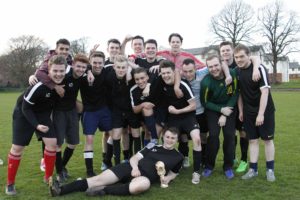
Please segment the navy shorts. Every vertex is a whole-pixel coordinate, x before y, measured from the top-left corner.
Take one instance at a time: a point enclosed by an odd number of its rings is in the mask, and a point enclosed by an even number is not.
[[[54,131],[54,127],[50,118],[51,112],[47,112],[35,113],[35,115],[39,123],[40,124],[45,125],[49,127],[49,131],[47,133],[43,133],[37,130],[36,131],[36,127],[33,127],[28,121],[23,114],[21,108],[17,106],[14,110],[13,115],[13,134],[12,143],[16,145],[24,146],[28,146],[35,131],[37,136],[37,137],[44,138],[42,137],[49,138],[56,138],[56,135]]]
[[[75,145],[79,144],[79,129],[78,114],[76,108],[73,109],[69,111],[53,111],[53,123],[56,135],[57,135],[57,145],[60,146],[64,143],[65,139],[67,144]]]
[[[270,140],[274,139],[275,127],[275,114],[272,110],[272,112],[266,113],[264,115],[264,123],[260,126],[255,126],[256,119],[257,115],[244,115],[244,127],[247,137],[249,140],[256,139],[260,138],[264,140]]]
[[[86,135],[94,135],[97,129],[97,128],[101,131],[108,131],[112,130],[112,121],[111,112],[108,107],[105,106],[96,111],[91,112],[85,111],[83,114],[82,120],[83,128],[83,133]]]

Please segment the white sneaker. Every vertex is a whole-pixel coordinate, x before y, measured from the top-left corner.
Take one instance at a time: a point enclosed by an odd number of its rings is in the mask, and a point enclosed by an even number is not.
[[[190,167],[189,158],[190,157],[184,157],[183,163],[183,167],[186,168]]]
[[[40,162],[40,170],[43,172],[45,172],[45,165],[44,158],[42,158]]]
[[[274,182],[276,179],[274,174],[274,170],[270,169],[267,169],[266,173],[267,181],[272,182]]]
[[[258,176],[258,172],[255,172],[254,169],[250,168],[249,168],[248,172],[241,177],[244,181],[245,180],[251,179],[257,176]]]
[[[0,165],[3,165],[4,163],[2,159],[0,159]]]
[[[200,182],[200,174],[196,172],[193,172],[192,177],[192,183],[195,184],[199,184]]]

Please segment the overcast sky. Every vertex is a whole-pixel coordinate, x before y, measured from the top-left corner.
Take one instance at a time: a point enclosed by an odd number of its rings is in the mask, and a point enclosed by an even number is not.
[[[60,38],[65,38],[72,40],[88,36],[90,48],[96,43],[100,43],[100,50],[106,51],[106,43],[108,39],[115,38],[122,40],[127,34],[136,35],[142,35],[146,39],[153,38],[157,40],[160,45],[168,47],[168,35],[173,32],[178,32],[184,37],[183,48],[188,48],[201,47],[210,44],[211,35],[208,29],[211,17],[219,12],[229,0],[208,0],[204,1],[196,0],[109,0],[53,0],[49,1],[35,0],[7,0],[1,2],[0,13],[1,30],[0,35],[0,53],[6,52],[9,38],[16,37],[24,34],[29,35],[34,35],[44,40],[51,48],[55,48],[55,42]],[[300,16],[300,2],[297,0],[283,0],[287,10],[295,10]],[[253,7],[255,11],[269,2],[274,2],[267,0],[244,0],[244,2],[249,4]]]

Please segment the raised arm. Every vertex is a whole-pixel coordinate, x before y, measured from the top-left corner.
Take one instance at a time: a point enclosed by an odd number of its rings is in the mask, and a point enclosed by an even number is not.
[[[132,36],[130,35],[126,35],[126,36],[122,42],[121,47],[121,54],[124,55],[125,55],[126,46],[128,42],[132,40]]]

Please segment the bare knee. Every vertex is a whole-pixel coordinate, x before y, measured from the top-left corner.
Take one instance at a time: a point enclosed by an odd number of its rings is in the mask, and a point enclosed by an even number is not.
[[[249,140],[249,144],[252,145],[258,145],[259,144],[259,140],[257,139],[252,139],[254,140]]]
[[[76,145],[74,145],[68,144],[67,146],[69,147],[67,148],[74,149],[76,148]]]
[[[268,146],[269,145],[273,145],[273,140],[264,140],[265,145]]]
[[[133,194],[138,194],[148,190],[149,189],[151,184],[149,179],[143,176],[135,178],[130,182],[129,189],[130,193]]]
[[[15,155],[21,155],[25,147],[23,146],[15,145],[13,144],[11,148],[10,152]]]

